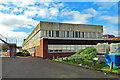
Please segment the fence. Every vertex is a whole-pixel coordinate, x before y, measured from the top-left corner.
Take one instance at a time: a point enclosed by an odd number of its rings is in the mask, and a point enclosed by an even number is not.
[[[120,43],[113,43],[109,44],[105,43],[99,43],[96,45],[96,49],[97,53],[104,54],[120,54]]]

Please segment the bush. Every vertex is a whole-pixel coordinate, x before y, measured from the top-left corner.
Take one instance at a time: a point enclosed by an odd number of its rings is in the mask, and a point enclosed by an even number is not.
[[[21,52],[19,52],[14,56],[23,56],[25,55]]]
[[[80,50],[76,53],[74,54],[79,55],[81,55],[79,54],[85,50],[86,49],[82,49]]]
[[[82,59],[89,60],[94,60],[92,59],[96,57],[96,49],[94,48],[86,48],[85,50],[87,51],[82,52],[84,53],[80,55],[87,56]]]
[[[6,45],[2,45],[2,50],[5,51],[9,50],[10,48]]]
[[[26,55],[24,56],[30,56],[30,54],[27,50],[23,50],[22,53]]]
[[[18,56],[30,56],[30,53],[26,50],[21,51],[23,52],[19,52],[15,55]]]
[[[22,52],[23,54],[27,54],[30,53],[26,50],[23,50]]]
[[[26,53],[25,56],[30,56],[30,53]]]

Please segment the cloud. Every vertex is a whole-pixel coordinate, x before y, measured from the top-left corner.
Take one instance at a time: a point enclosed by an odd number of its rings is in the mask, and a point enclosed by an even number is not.
[[[16,28],[21,27],[30,28],[29,24],[30,25],[35,25],[38,23],[32,19],[29,19],[25,17],[22,15],[6,14],[0,13],[0,23],[2,26],[6,26],[7,28],[7,26],[12,28]],[[27,25],[28,26],[23,26],[23,25]]]
[[[99,9],[109,9],[114,6],[117,5],[118,2],[111,2],[107,1],[109,2],[97,2],[93,3],[99,5]]]
[[[113,16],[103,15],[105,16],[100,16],[99,19],[102,20],[106,20],[107,21],[111,24],[118,24],[118,16]]]
[[[67,14],[73,16],[72,17],[72,20],[62,22],[64,23],[68,23],[79,24],[83,24],[88,23],[88,20],[87,19],[93,16],[89,14],[82,14],[78,11],[72,11]],[[67,13],[64,14],[66,15]]]
[[[25,7],[29,5],[33,5],[37,3],[44,3],[44,2],[46,3],[44,5],[48,6],[50,4],[47,2],[52,2],[52,0],[1,0],[0,3],[7,4],[11,4],[12,2],[12,4],[17,6],[18,7]]]
[[[12,11],[12,13],[19,12],[21,13],[23,10],[22,8],[18,9],[19,8],[14,8]]]
[[[50,8],[49,7],[50,14],[53,16],[58,16],[58,12],[60,11],[56,8],[52,8],[54,7]]]
[[[87,8],[89,9],[86,9],[82,12],[89,14],[91,14],[93,17],[98,15],[99,14],[97,10],[96,12],[96,10],[92,8]]]
[[[37,7],[28,7],[28,10],[24,11],[24,15],[27,17],[38,17],[52,19],[56,19],[56,16],[58,16],[59,12],[58,8],[52,7],[48,8],[48,7],[43,8]]]
[[[104,25],[103,30],[105,35],[106,34],[115,35],[117,38],[118,34],[118,28],[113,25]]]
[[[25,32],[14,32],[15,31],[9,30],[9,29],[3,29],[2,27],[0,27],[2,30],[0,30],[0,34],[1,34],[7,38],[7,41],[8,43],[16,43],[17,40],[17,46],[21,46],[23,42],[24,39],[27,38],[28,35],[30,34]],[[5,38],[1,38],[6,41],[6,39]],[[3,43],[0,41],[0,43]],[[9,27],[8,27],[9,28]],[[2,31],[3,30],[3,31]]]
[[[118,2],[120,0],[93,0],[93,2]]]
[[[14,32],[14,30],[17,30],[21,27],[30,29],[28,28],[30,28],[32,27],[28,25],[36,26],[38,23],[38,22],[33,20],[33,19],[26,18],[25,16],[21,15],[8,14],[4,14],[0,12],[0,34],[1,34],[6,37],[12,39],[16,40],[17,38],[18,42],[21,42],[18,44],[22,43],[23,39],[27,37],[29,33],[23,32],[21,32],[17,31],[19,32]]]

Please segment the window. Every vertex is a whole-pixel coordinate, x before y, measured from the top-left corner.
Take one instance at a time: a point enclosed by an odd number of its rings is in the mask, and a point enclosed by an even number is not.
[[[67,31],[67,37],[69,37],[69,31]]]
[[[56,37],[59,37],[59,31],[56,31]]]
[[[98,33],[98,38],[101,38],[101,33]]]
[[[93,32],[93,38],[96,38],[95,32]]]
[[[76,45],[78,44],[74,45],[76,44],[72,45],[59,45],[55,44],[57,45],[48,45],[48,52],[51,53],[59,53],[63,52],[61,53],[68,52],[76,52],[80,50],[80,49],[84,49],[88,47],[88,48],[93,47],[95,47],[95,45]]]
[[[51,31],[49,31],[49,37],[51,37]]]
[[[80,39],[80,35],[81,35],[79,31],[79,37]]]
[[[73,38],[74,36],[74,31],[73,33]]]
[[[105,36],[105,39],[107,39],[107,36]]]
[[[92,38],[92,35],[90,31],[89,33],[89,37]]]
[[[52,37],[54,37],[54,31],[52,31]]]
[[[47,29],[46,31],[46,38],[47,36]]]
[[[75,32],[75,36],[77,39],[78,35],[78,32]]]
[[[63,31],[63,37],[65,37],[65,31]]]
[[[84,39],[84,32],[82,32],[82,36]]]

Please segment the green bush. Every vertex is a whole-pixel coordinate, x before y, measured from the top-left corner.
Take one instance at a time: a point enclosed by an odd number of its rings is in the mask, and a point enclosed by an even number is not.
[[[96,49],[94,48],[86,48],[81,55],[83,56],[87,56],[82,58],[85,60],[94,60],[92,59],[96,57]]]
[[[23,52],[19,52],[15,55],[18,56],[30,56],[30,53],[26,50],[21,51]]]
[[[23,54],[27,54],[30,53],[26,50],[23,50],[22,52]]]
[[[8,46],[4,45],[2,47],[3,52],[4,51],[6,51],[10,49]]]
[[[79,54],[85,50],[86,49],[82,49],[80,50],[76,53],[74,54],[79,55],[81,55]]]

